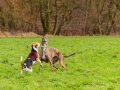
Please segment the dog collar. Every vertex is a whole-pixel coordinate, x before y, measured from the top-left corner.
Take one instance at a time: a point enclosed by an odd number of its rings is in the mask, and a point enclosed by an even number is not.
[[[29,53],[28,57],[34,59],[32,60],[36,60],[36,54],[39,52],[33,52]]]

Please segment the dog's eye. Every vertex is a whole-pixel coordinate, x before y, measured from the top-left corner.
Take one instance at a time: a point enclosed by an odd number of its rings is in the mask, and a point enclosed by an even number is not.
[[[25,68],[26,68],[26,65],[22,66]]]

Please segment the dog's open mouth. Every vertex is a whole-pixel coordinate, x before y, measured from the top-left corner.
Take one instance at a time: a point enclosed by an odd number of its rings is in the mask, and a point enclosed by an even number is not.
[[[47,42],[47,40],[42,41],[45,42]]]

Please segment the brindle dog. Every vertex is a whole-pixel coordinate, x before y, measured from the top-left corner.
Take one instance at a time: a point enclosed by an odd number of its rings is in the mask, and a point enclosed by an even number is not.
[[[62,54],[58,49],[54,48],[47,48],[47,45],[48,41],[47,36],[43,36],[42,41],[42,45],[40,53],[40,60],[42,61],[49,62],[51,66],[52,72],[54,72],[54,68],[53,68],[54,66],[57,70],[58,68],[55,63],[59,60],[60,65],[66,70],[68,70],[64,63],[64,58],[70,57],[71,56],[75,54],[76,53],[71,54],[67,56],[62,55]]]

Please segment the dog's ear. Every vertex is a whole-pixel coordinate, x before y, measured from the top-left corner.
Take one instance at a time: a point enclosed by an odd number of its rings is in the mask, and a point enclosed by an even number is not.
[[[30,47],[32,47],[33,43],[32,43],[28,45],[27,48]]]
[[[37,48],[41,45],[37,42],[36,42],[32,44],[34,45],[32,46],[35,46]]]

